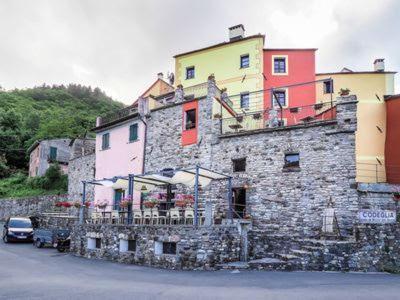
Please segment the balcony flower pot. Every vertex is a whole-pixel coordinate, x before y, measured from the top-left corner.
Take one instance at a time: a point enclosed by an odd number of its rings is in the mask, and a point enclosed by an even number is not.
[[[243,120],[243,116],[237,116],[236,118],[237,122],[241,123]]]
[[[257,120],[261,119],[261,113],[256,113],[253,115],[253,119]]]
[[[216,119],[220,119],[222,117],[221,114],[217,113],[216,114],[215,113],[213,117]]]
[[[342,96],[348,96],[350,92],[350,89],[346,88],[345,89],[341,88],[339,92],[339,95]]]

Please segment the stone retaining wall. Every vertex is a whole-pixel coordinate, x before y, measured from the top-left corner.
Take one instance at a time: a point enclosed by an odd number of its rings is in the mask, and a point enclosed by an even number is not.
[[[74,227],[72,235],[71,252],[76,255],[88,258],[104,259],[119,262],[173,269],[214,269],[217,264],[239,260],[240,252],[240,234],[237,226],[225,226],[201,227],[196,229],[192,226],[149,226],[145,225],[139,226],[107,225],[90,225],[86,224]],[[163,242],[175,242],[177,247],[176,251],[176,255],[168,254],[157,254],[156,248],[161,246]],[[119,248],[121,240],[127,240],[132,239],[136,241],[136,252],[121,252]],[[88,238],[101,238],[101,245],[100,249],[88,249]]]
[[[40,196],[23,198],[15,199],[0,199],[0,221],[4,221],[6,219],[11,216],[27,216],[36,215],[41,213],[45,211],[49,211],[54,209],[54,203],[58,201],[63,201],[67,199],[67,195],[51,195],[47,196]]]

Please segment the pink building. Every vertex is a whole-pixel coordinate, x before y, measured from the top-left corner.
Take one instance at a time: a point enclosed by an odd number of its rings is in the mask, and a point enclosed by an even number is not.
[[[146,124],[142,121],[138,111],[138,100],[134,104],[115,113],[104,117],[99,117],[94,131],[96,134],[96,174],[95,179],[100,180],[105,178],[109,179],[118,176],[127,176],[130,174],[142,174],[144,171],[144,152],[146,133]],[[108,210],[113,206],[114,209],[119,209],[118,205],[122,198],[128,195],[127,181],[120,183],[117,180],[114,185],[108,187],[95,185],[95,203],[106,202],[109,206]],[[163,94],[173,92],[173,87],[162,79],[162,73],[158,73],[158,79],[141,96],[141,98],[146,98],[146,106],[150,109],[157,108],[160,104],[153,98]],[[140,204],[141,191],[135,191],[133,195],[133,205],[135,206]]]

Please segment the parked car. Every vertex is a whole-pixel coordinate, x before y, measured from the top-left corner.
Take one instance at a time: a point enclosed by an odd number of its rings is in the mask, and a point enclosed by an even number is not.
[[[37,248],[41,248],[46,246],[55,247],[59,252],[63,252],[69,248],[70,241],[69,237],[70,235],[70,231],[65,229],[45,229],[41,228],[41,229],[35,229],[33,238],[34,244]]]
[[[33,237],[34,227],[31,219],[27,217],[9,217],[4,225],[3,234],[3,241],[6,243],[16,241],[33,242]]]

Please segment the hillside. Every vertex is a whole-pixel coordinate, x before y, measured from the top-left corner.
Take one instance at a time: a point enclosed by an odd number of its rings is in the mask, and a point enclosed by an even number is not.
[[[46,85],[22,90],[0,91],[0,178],[6,177],[14,173],[18,170],[26,171],[28,164],[28,157],[25,152],[35,140],[40,139],[63,137],[72,137],[82,136],[95,125],[96,116],[106,114],[120,109],[125,105],[115,101],[99,89],[73,84],[67,86],[61,85],[50,86]]]

